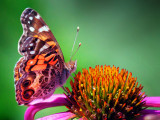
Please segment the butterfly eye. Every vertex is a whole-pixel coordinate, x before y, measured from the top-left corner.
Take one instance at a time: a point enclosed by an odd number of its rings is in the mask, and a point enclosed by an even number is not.
[[[25,80],[22,84],[23,87],[28,87],[31,83],[31,81],[29,80]]]
[[[30,89],[29,89],[25,91],[24,90],[24,95],[22,96],[26,99],[28,99],[34,94],[34,90]]]

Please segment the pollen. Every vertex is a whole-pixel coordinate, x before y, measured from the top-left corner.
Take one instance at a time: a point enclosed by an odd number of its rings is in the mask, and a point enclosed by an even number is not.
[[[146,97],[145,94],[140,91],[143,89],[142,85],[138,85],[137,78],[132,76],[132,75],[131,71],[130,73],[125,69],[121,69],[123,70],[119,71],[119,67],[114,67],[116,66],[111,67],[106,65],[102,66],[97,65],[95,68],[90,67],[89,70],[85,69],[82,70],[82,72],[78,72],[74,78],[75,79],[70,81],[70,83],[72,88],[71,92],[66,86],[66,91],[69,93],[67,94],[66,95],[69,102],[70,100],[70,104],[66,106],[69,110],[75,114],[80,118],[84,118],[90,120],[129,120],[134,118],[139,115],[141,111],[146,108],[141,107],[145,104],[144,100],[142,103],[142,100]]]

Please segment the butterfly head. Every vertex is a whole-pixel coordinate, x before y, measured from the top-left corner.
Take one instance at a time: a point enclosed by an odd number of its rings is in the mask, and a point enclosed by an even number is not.
[[[69,61],[69,62],[65,64],[67,69],[68,70],[70,74],[74,72],[75,72],[75,71],[77,67],[77,60],[75,61],[71,61],[73,60]],[[69,76],[68,75],[68,77],[69,77]]]

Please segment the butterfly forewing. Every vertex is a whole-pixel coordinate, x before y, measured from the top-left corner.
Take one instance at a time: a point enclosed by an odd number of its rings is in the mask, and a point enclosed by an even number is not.
[[[63,55],[59,46],[59,45],[51,31],[39,14],[35,11],[32,9],[28,8],[24,10],[21,16],[21,21],[23,29],[23,34],[19,41],[19,51],[22,56],[25,50],[22,46],[26,45],[25,42],[26,41],[30,38],[30,39],[34,39],[36,40],[38,39],[42,41],[40,42],[44,42],[46,46],[41,46],[44,48],[39,47],[37,48],[41,49],[41,51],[49,46],[51,46],[53,49],[55,46],[55,49],[59,55],[60,55],[63,60]],[[31,43],[30,45],[32,45]]]

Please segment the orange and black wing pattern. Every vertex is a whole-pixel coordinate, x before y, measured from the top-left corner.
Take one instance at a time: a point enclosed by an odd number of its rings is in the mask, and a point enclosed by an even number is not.
[[[23,12],[21,16],[21,21],[23,29],[23,33],[19,41],[19,45],[18,47],[19,53],[23,56],[17,63],[15,67],[14,74],[15,81],[16,97],[16,101],[17,101],[19,105],[26,105],[30,103],[32,101],[40,98],[44,99],[52,95],[56,88],[57,87],[62,85],[63,84],[62,80],[65,79],[66,75],[65,77],[67,71],[64,66],[64,58],[60,48],[54,36],[49,28],[45,23],[41,17],[35,10],[28,8],[23,11]]]

